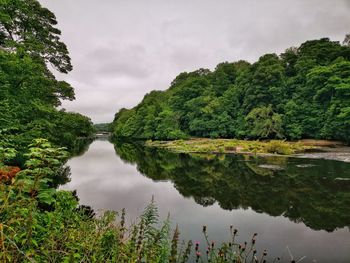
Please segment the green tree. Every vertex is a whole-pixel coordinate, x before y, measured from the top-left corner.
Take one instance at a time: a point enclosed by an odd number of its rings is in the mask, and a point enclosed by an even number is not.
[[[25,50],[34,59],[38,58],[42,61],[49,63],[61,72],[66,73],[72,70],[71,59],[70,59],[66,45],[60,41],[60,30],[55,27],[57,23],[55,15],[47,9],[41,6],[37,0],[0,0],[0,30],[1,34],[0,39],[0,47],[10,50]]]
[[[271,105],[266,107],[264,106],[255,108],[247,115],[245,119],[250,127],[250,135],[254,138],[282,138],[283,136],[281,115],[274,112]]]
[[[74,89],[66,82],[57,80],[47,67],[48,63],[61,72],[66,73],[72,69],[66,46],[60,40],[60,32],[55,26],[57,22],[54,14],[47,9],[42,7],[37,0],[0,0],[0,110],[0,139],[5,140],[10,144],[23,151],[34,138],[45,138],[60,146],[65,146],[72,150],[78,138],[91,136],[93,132],[91,120],[79,114],[56,110],[63,99],[74,100]]]
[[[177,139],[186,138],[186,134],[182,132],[179,128],[178,119],[175,113],[170,109],[165,109],[158,115],[160,116],[156,118],[157,126],[155,134],[155,138],[158,139],[163,139],[170,140]]]

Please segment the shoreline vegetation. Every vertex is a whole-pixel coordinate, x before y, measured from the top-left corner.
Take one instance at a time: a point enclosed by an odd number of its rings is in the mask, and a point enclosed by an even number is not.
[[[286,155],[290,155],[312,151],[317,151],[325,148],[326,147],[334,147],[342,145],[341,142],[321,140],[304,140],[292,142],[281,140],[269,140],[265,141],[253,140],[223,139],[193,138],[186,140],[162,141],[155,141],[149,140],[144,144],[148,147],[153,147],[164,148],[171,151],[183,153],[199,153],[222,154],[251,154],[264,155],[269,154]]]

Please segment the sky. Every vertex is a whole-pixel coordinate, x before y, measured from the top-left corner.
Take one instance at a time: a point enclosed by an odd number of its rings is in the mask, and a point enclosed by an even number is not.
[[[58,27],[62,32],[61,40],[68,46],[74,69],[67,75],[55,73],[58,79],[68,81],[75,89],[76,101],[63,101],[63,107],[70,111],[78,112],[90,117],[94,123],[108,122],[112,121],[116,112],[123,107],[128,108],[136,106],[142,99],[145,94],[153,90],[165,90],[179,73],[204,68],[214,69],[217,64],[226,61],[231,62],[243,59],[253,63],[264,53],[280,53],[292,46],[297,46],[308,40],[327,37],[335,41],[343,41],[346,34],[350,32],[350,0],[73,0],[39,0],[41,4],[55,13],[58,21]]]

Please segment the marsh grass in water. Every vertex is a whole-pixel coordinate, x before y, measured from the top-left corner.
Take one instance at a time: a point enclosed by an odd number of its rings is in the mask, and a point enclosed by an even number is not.
[[[306,145],[296,142],[289,142],[281,140],[259,141],[254,141],[230,139],[207,139],[202,138],[198,139],[183,140],[167,141],[146,141],[146,146],[153,147],[159,147],[178,152],[191,153],[240,153],[263,154],[272,154],[289,155],[301,152],[303,152],[308,149],[312,149],[313,145]]]

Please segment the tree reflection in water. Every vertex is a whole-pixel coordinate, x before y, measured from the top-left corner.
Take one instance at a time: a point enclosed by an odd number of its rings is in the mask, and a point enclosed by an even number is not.
[[[331,232],[338,228],[350,227],[350,180],[339,181],[335,178],[344,177],[350,178],[350,164],[335,161],[308,159],[301,159],[282,157],[262,157],[239,155],[180,154],[160,149],[145,147],[141,144],[114,142],[116,152],[125,162],[136,164],[138,169],[142,174],[155,181],[162,181],[169,180],[173,182],[176,189],[185,197],[193,197],[196,203],[206,206],[210,206],[216,202],[225,210],[231,210],[241,208],[245,209],[250,207],[257,212],[265,213],[271,216],[284,216],[295,222],[302,222],[313,230],[325,230]]]

